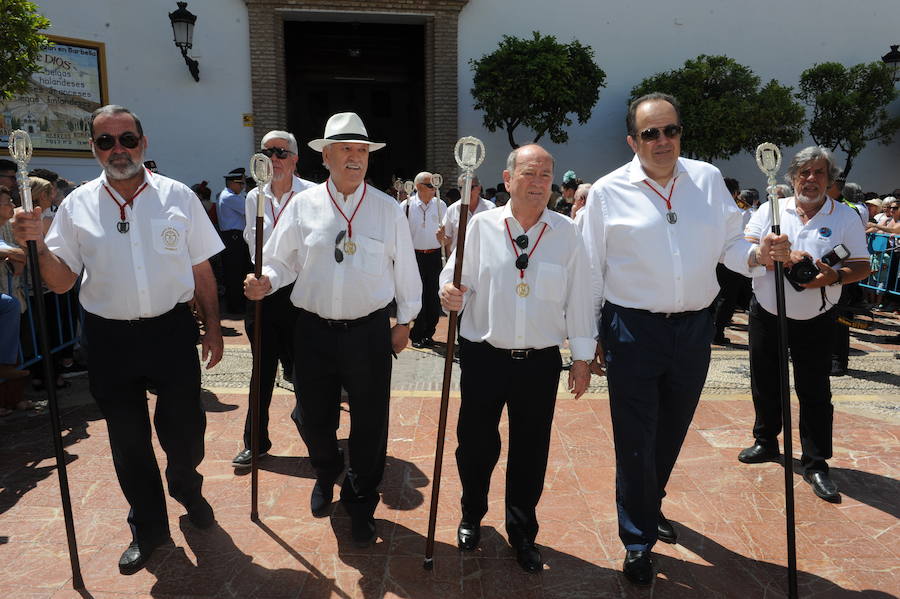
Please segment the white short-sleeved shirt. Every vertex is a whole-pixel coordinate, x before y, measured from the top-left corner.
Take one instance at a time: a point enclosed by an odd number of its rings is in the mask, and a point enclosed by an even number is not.
[[[428,203],[422,202],[417,193],[410,198],[401,202],[400,206],[407,218],[414,248],[416,250],[429,250],[438,249],[440,245],[436,236],[439,227],[447,212],[447,205],[437,197],[432,198]]]
[[[107,183],[105,174],[75,189],[60,205],[45,241],[49,249],[75,273],[84,271],[79,298],[86,311],[107,319],[126,320],[154,317],[168,312],[178,303],[192,299],[194,294],[193,267],[221,251],[223,245],[196,194],[180,182],[145,171],[145,187],[125,211],[130,230],[126,233],[119,233],[116,226],[120,221],[120,210],[112,195],[123,205],[125,200]]]
[[[780,200],[781,233],[787,235],[793,250],[807,251],[814,259],[819,259],[840,243],[846,246],[851,254],[841,263],[846,265],[855,262],[869,263],[869,259],[864,230],[860,226],[858,213],[852,208],[826,197],[823,207],[804,225],[797,214],[794,196]],[[808,289],[798,292],[791,285],[785,284],[785,299],[786,317],[797,320],[808,320],[821,314],[822,301],[821,292],[817,289]],[[773,314],[777,312],[775,289],[775,270],[753,279],[753,290],[759,304],[767,311]],[[753,243],[758,243],[760,238],[771,230],[771,202],[767,202],[756,211],[745,229],[745,238]],[[826,299],[826,310],[840,299],[841,285],[825,287]]]

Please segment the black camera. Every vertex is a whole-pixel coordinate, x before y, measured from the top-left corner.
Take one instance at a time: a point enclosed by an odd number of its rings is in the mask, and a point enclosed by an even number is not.
[[[806,255],[801,261],[796,263],[789,269],[784,269],[784,276],[794,289],[799,292],[805,289],[802,285],[811,282],[820,272],[813,260],[810,256]],[[843,244],[838,244],[827,254],[822,257],[821,261],[829,266],[833,266],[844,259],[849,256],[849,252]]]

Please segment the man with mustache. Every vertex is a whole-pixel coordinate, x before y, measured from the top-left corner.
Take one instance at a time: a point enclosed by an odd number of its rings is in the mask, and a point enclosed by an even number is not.
[[[825,148],[810,146],[798,152],[789,165],[786,178],[793,187],[794,195],[779,203],[781,230],[795,245],[789,263],[797,263],[805,256],[811,257],[820,272],[798,292],[790,285],[784,286],[790,355],[794,368],[794,382],[800,408],[801,465],[805,468],[804,479],[810,483],[815,494],[826,501],[835,502],[841,500],[837,487],[829,477],[827,459],[832,456],[832,428],[833,410],[830,387],[831,351],[836,319],[834,306],[841,294],[841,285],[866,278],[871,270],[864,232],[854,209],[827,196],[826,192],[839,173],[832,156]],[[779,456],[777,437],[782,427],[774,270],[753,279],[754,296],[749,311],[749,332],[751,383],[756,420],[753,430],[755,444],[739,453],[739,461],[750,464],[774,460]],[[770,202],[761,206],[748,223],[745,235],[754,244],[771,226],[771,206]],[[844,244],[850,254],[832,268],[820,260],[838,244]]]
[[[326,516],[332,502],[334,484],[344,471],[344,459],[335,435],[340,416],[341,388],[347,391],[350,407],[349,465],[340,492],[341,503],[352,519],[352,539],[361,548],[372,544],[377,536],[374,517],[386,456],[392,355],[401,352],[408,343],[410,322],[421,308],[421,284],[407,221],[397,201],[364,182],[370,153],[386,146],[370,140],[360,117],[354,113],[337,113],[327,120],[324,136],[307,144],[321,154],[330,176],[326,182],[300,193],[287,207],[264,249],[263,276],[258,280],[251,274],[245,281],[245,295],[255,301],[293,282],[292,303],[299,308],[295,333],[295,392],[298,404],[292,416],[307,446],[316,478],[309,503],[315,517]],[[387,307],[396,297],[398,322],[391,328]]]
[[[626,115],[627,142],[635,155],[632,161],[599,179],[590,190],[583,217],[583,233],[592,264],[595,314],[598,320],[599,342],[593,372],[607,375],[616,459],[616,495],[620,537],[627,551],[622,571],[630,583],[649,585],[654,577],[650,552],[657,540],[675,544],[676,530],[660,511],[665,489],[697,405],[707,374],[714,328],[710,306],[719,290],[714,270],[719,262],[750,277],[751,266],[760,276],[759,260],[788,259],[789,251],[786,237],[765,236],[757,252],[743,238],[742,216],[731,197],[719,170],[708,163],[680,158],[680,140],[683,128],[676,98],[666,94],[654,93],[633,100]]]
[[[215,280],[208,259],[224,248],[197,196],[186,185],[148,171],[142,166],[147,143],[139,118],[123,106],[107,105],[92,113],[90,127],[92,152],[104,171],[98,178],[79,187],[60,206],[45,240],[41,232],[41,208],[29,213],[18,211],[14,219],[14,233],[19,244],[36,241],[43,280],[52,291],[64,294],[84,272],[79,298],[85,310],[84,334],[90,343],[89,379],[91,392],[107,422],[111,451],[119,482],[131,509],[127,518],[134,538],[119,560],[120,573],[131,574],[139,570],[157,547],[170,540],[168,518],[160,473],[153,450],[146,389],[149,383],[158,393],[153,417],[156,435],[167,458],[166,476],[169,494],[187,508],[188,519],[198,528],[209,528],[215,521],[212,509],[201,493],[203,478],[196,470],[204,455],[205,414],[200,398],[200,363],[196,347],[199,330],[187,302],[195,301],[205,318],[205,333],[200,339],[208,369],[220,361],[223,351]]]

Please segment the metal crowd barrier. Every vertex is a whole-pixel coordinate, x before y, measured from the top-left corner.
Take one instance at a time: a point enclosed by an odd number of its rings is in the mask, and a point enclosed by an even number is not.
[[[859,283],[860,287],[870,289],[881,294],[885,293],[900,297],[900,244],[900,237],[882,233],[868,233],[867,240],[871,263],[872,272],[868,278]]]
[[[80,279],[71,290],[62,295],[49,292],[41,295],[41,301],[47,302],[48,330],[51,346],[51,354],[56,354],[81,342],[81,333],[84,315],[78,297]],[[30,285],[26,285],[24,292],[26,307],[21,323],[18,353],[20,368],[25,369],[40,362],[43,358],[39,348],[37,325],[34,319],[35,311],[32,304],[35,300]],[[13,276],[7,275],[7,289],[13,291]]]

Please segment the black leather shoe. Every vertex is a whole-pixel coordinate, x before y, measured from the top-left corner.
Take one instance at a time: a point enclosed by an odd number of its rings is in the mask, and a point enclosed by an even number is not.
[[[752,464],[762,463],[776,460],[780,455],[777,449],[773,450],[756,442],[753,446],[746,448],[739,453],[738,460],[743,463]]]
[[[650,551],[628,550],[627,549],[623,567],[623,572],[626,578],[633,584],[644,586],[651,584],[654,576],[653,569],[653,564],[650,555]]]
[[[658,518],[658,540],[669,544],[673,544],[677,543],[677,533],[672,525],[660,511]]]
[[[542,570],[543,566],[542,556],[536,546],[532,542],[523,541],[515,546],[517,564],[526,572],[531,573],[536,573]]]
[[[836,377],[845,376],[848,374],[848,366],[842,363],[838,360],[832,360],[832,364],[830,372],[830,376]]]
[[[124,575],[130,575],[135,573],[140,570],[153,554],[154,550],[169,540],[167,538],[142,550],[136,541],[133,541],[122,554],[118,563],[120,573]]]
[[[459,525],[457,533],[458,548],[462,551],[472,551],[476,549],[480,542],[480,537],[481,533],[480,524],[473,524],[463,519]]]
[[[252,454],[250,449],[242,449],[233,459],[231,464],[235,467],[251,467],[251,458]],[[258,454],[257,458],[261,458],[267,455],[267,451],[263,451]]]
[[[188,518],[193,525],[200,529],[208,529],[216,522],[213,509],[204,497],[200,496],[187,506],[187,514]]]
[[[324,481],[317,479],[311,494],[310,503],[311,511],[314,517],[323,517],[327,515],[333,499],[333,493],[334,481]]]
[[[352,517],[351,522],[351,528],[352,538],[355,545],[360,548],[364,548],[368,547],[374,543],[376,539],[376,528],[374,519],[371,517]]]
[[[813,490],[816,495],[824,500],[834,503],[839,502],[841,498],[836,484],[830,479],[826,473],[819,471],[806,471],[803,476],[804,480],[811,484]]]
[[[424,340],[416,340],[411,342],[412,347],[419,349],[424,348],[428,347],[427,346]]]

